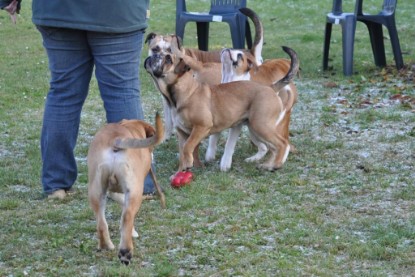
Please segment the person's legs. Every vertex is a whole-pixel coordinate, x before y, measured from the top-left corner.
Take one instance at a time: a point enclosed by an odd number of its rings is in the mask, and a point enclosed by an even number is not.
[[[58,190],[69,190],[74,183],[77,177],[77,167],[74,155],[74,150],[77,139],[80,121],[80,116],[83,104],[86,98],[93,69],[93,60],[86,39],[86,33],[82,31],[56,28],[43,27],[37,26],[42,35],[44,48],[46,49],[49,61],[49,68],[51,73],[50,88],[46,99],[41,137],[41,151],[43,164],[42,169],[42,180],[43,190],[45,194],[50,194]]]
[[[139,72],[144,33],[143,31],[136,31],[123,34],[88,32],[88,40],[94,57],[95,69],[95,74],[103,101],[108,123],[118,122],[124,119],[144,119],[143,111],[141,102]],[[155,188],[149,173],[145,181],[144,194],[155,193]]]

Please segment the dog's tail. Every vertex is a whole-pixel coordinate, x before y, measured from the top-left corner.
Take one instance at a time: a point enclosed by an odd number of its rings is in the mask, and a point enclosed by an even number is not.
[[[157,111],[155,118],[155,131],[152,127],[150,131],[150,129],[146,129],[146,133],[147,137],[143,139],[127,138],[119,138],[114,141],[114,149],[118,149],[139,148],[145,148],[157,145],[161,143],[163,139],[164,135],[164,128],[161,117]]]
[[[294,50],[288,47],[284,46],[283,45],[283,50],[290,56],[291,60],[290,68],[286,75],[281,79],[272,85],[272,89],[273,88],[275,92],[279,92],[282,88],[290,84],[294,78],[298,73],[299,69],[299,62],[297,54]]]
[[[263,26],[261,21],[258,15],[252,10],[246,7],[239,9],[240,12],[250,18],[254,24],[255,31],[255,35],[253,44],[250,50],[251,54],[254,56],[257,61],[258,65],[262,64],[262,59],[263,37]]]

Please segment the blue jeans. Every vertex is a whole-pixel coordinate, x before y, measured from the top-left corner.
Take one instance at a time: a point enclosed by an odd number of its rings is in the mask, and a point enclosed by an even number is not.
[[[81,111],[88,93],[90,81],[95,67],[95,75],[106,113],[107,123],[117,122],[123,119],[144,119],[141,105],[139,71],[144,32],[142,30],[133,32],[120,34],[95,32],[49,27],[37,26],[43,38],[43,44],[48,56],[50,74],[50,89],[46,99],[41,136],[41,153],[43,162],[41,179],[44,193],[49,194],[59,189],[70,190],[77,177],[77,166],[74,154],[74,150],[77,140],[80,122]],[[150,193],[155,190],[150,175],[146,179],[144,193]]]

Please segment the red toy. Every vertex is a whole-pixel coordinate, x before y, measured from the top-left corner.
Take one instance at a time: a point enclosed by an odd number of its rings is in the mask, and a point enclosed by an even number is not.
[[[173,177],[171,181],[171,186],[175,188],[179,188],[184,186],[188,184],[193,180],[193,176],[192,172],[188,171],[183,171],[181,172],[177,172]]]

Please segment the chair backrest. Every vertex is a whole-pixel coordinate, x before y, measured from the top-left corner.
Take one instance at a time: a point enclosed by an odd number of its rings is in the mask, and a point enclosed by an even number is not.
[[[394,14],[396,8],[397,2],[397,0],[384,0],[383,6],[382,9],[382,13],[385,14],[389,15]]]
[[[395,11],[397,3],[397,0],[384,0],[380,14],[381,15],[385,15],[387,16],[392,15],[396,12]],[[357,15],[363,15],[363,0],[357,0],[356,3],[356,11],[355,11]]]
[[[211,0],[210,13],[215,14],[220,14],[232,12],[238,12],[240,8],[245,7],[246,7],[246,0]]]

